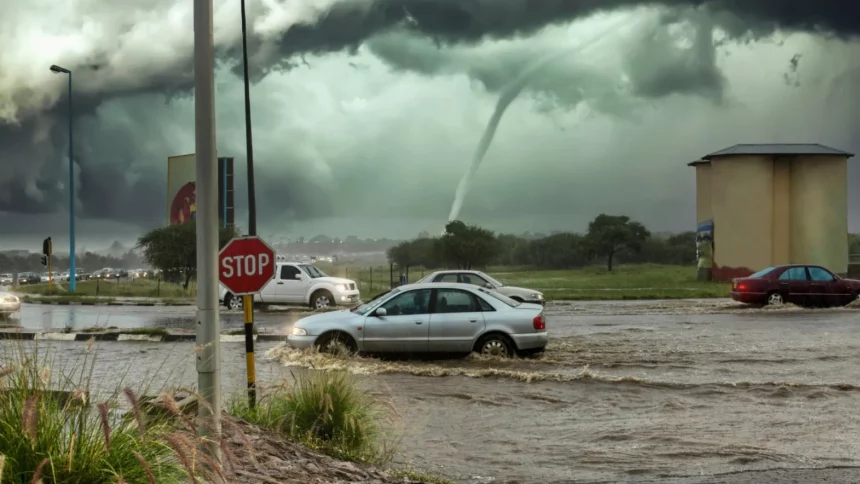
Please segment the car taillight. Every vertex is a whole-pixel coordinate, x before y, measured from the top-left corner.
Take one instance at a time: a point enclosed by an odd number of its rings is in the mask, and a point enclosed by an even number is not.
[[[745,284],[738,284],[737,288],[739,291],[743,291],[747,290],[747,285]]]
[[[546,321],[544,316],[543,315],[539,315],[533,319],[533,326],[535,330],[544,330],[546,327]]]

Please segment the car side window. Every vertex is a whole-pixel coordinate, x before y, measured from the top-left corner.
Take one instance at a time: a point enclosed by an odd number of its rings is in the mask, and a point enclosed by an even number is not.
[[[479,306],[483,312],[488,312],[495,311],[495,308],[482,298],[478,296],[477,300],[479,304]]]
[[[436,297],[435,313],[461,313],[476,312],[480,311],[476,298],[471,294],[461,290],[446,289],[442,290],[438,290]]]
[[[294,266],[290,265],[284,265],[281,267],[280,278],[282,280],[296,280],[296,276],[300,273],[298,268]]]
[[[779,276],[779,280],[784,281],[807,281],[806,269],[803,267],[791,267],[786,270]]]
[[[487,285],[488,281],[479,276],[475,274],[462,274],[461,279],[463,283],[470,284],[483,287]]]
[[[807,267],[812,281],[821,282],[830,282],[834,281],[833,275],[827,271],[819,267]]]
[[[455,273],[445,273],[447,274],[442,274],[438,276],[434,279],[434,282],[457,283],[458,282],[458,275]]]
[[[399,295],[384,303],[381,307],[385,309],[388,316],[425,314],[429,313],[429,304],[431,293],[431,289],[420,289],[422,290],[409,291]]]

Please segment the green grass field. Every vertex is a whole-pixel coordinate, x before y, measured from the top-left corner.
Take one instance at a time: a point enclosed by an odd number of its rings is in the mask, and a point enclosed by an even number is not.
[[[180,285],[149,279],[127,279],[108,281],[101,280],[77,281],[76,290],[73,297],[141,297],[178,299],[196,297],[196,286],[193,281],[187,291]],[[68,291],[68,282],[54,284],[51,288],[46,284],[19,287],[16,291],[21,293],[56,296],[71,296]]]
[[[505,284],[543,291],[547,300],[636,300],[728,297],[731,285],[724,283],[700,282],[696,280],[696,268],[691,266],[668,266],[646,264],[617,266],[611,273],[604,266],[594,266],[573,270],[535,270],[531,268],[507,267],[490,267],[485,272]],[[319,266],[330,275],[357,280],[363,295],[374,295],[389,288],[390,267],[360,268]],[[413,283],[434,271],[410,268],[409,281]],[[394,274],[395,281],[399,275]]]
[[[646,264],[642,265],[622,265],[609,272],[604,267],[595,266],[574,270],[536,270],[528,268],[507,267],[489,268],[486,272],[503,283],[542,291],[548,300],[639,300],[728,297],[730,284],[701,282],[696,280],[696,268],[689,266],[666,266]],[[178,300],[196,297],[196,286],[192,283],[187,292],[179,285],[138,279],[133,282],[82,281],[77,284],[75,297],[145,297]],[[319,264],[318,266],[329,275],[357,280],[363,297],[367,298],[389,289],[391,276],[388,266],[368,267],[360,268]],[[67,285],[56,286],[51,290],[45,284],[19,288],[20,292],[39,295],[68,296]],[[414,282],[429,274],[430,270],[410,269],[409,281]],[[398,274],[394,274],[395,281],[399,280]]]

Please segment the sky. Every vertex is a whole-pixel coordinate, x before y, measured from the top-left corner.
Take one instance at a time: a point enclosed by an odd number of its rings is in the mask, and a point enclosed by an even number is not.
[[[317,235],[408,238],[421,231],[440,232],[499,97],[525,71],[533,69],[507,111],[464,200],[460,218],[501,232],[581,231],[599,213],[627,214],[657,232],[695,229],[694,171],[685,163],[736,143],[810,142],[860,152],[860,7],[843,0],[665,0],[661,1],[469,0],[248,0],[249,53],[259,234],[273,238]],[[0,3],[0,176],[0,249],[36,247],[49,234],[57,246],[68,243],[68,77],[48,71],[53,63],[73,71],[77,245],[106,247],[114,240],[132,243],[142,232],[164,224],[167,157],[194,152],[192,2],[175,0],[75,1],[28,0]],[[239,1],[215,0],[217,146],[220,155],[236,159],[237,218],[241,227],[246,216],[245,139]],[[860,170],[849,161],[849,226],[860,231]]]

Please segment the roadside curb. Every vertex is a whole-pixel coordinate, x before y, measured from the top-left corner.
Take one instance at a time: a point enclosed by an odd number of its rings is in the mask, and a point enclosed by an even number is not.
[[[174,307],[179,306],[193,306],[193,303],[173,303],[151,302],[107,302],[85,301],[60,301],[38,300],[22,300],[23,303],[28,304],[53,305],[68,306],[136,306],[143,307],[166,306]]]
[[[52,332],[12,331],[0,331],[0,340],[24,340],[47,341],[87,341],[92,340],[96,341],[117,342],[196,342],[196,334],[178,334],[156,335],[125,333],[121,331],[98,333],[74,333]],[[279,334],[259,334],[254,336],[255,342],[282,342],[287,341],[287,335]],[[236,342],[245,342],[245,335],[227,335],[221,334],[220,342],[227,343]]]

